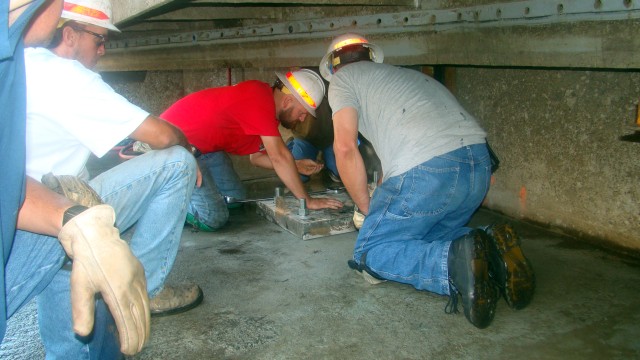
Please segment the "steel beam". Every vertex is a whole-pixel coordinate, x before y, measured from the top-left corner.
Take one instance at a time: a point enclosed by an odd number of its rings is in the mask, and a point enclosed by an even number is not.
[[[247,27],[194,32],[112,41],[108,43],[108,54],[99,65],[101,69],[140,70],[159,69],[204,68],[214,66],[301,66],[316,65],[333,36],[348,31],[359,32],[380,43],[385,50],[389,62],[408,65],[415,64],[450,64],[504,66],[528,66],[610,68],[640,68],[640,41],[638,37],[640,10],[640,1],[566,1],[536,0],[500,4],[484,5],[457,9],[414,11],[287,22]]]

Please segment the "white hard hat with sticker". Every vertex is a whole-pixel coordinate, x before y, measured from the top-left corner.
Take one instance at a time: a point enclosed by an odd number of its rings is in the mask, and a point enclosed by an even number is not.
[[[118,32],[121,31],[113,25],[111,4],[109,0],[72,0],[70,1],[65,1],[63,10],[61,16],[62,19],[76,21],[94,25]]]
[[[312,116],[316,115],[315,111],[322,101],[325,93],[325,86],[323,81],[318,74],[311,70],[307,69],[300,69],[285,73],[275,72],[276,75],[279,79],[290,92],[309,112]]]

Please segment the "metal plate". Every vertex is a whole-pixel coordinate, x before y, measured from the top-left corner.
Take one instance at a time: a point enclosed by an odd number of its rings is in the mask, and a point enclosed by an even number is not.
[[[276,201],[270,200],[257,202],[257,212],[270,221],[277,224],[286,230],[304,240],[307,240],[355,231],[353,220],[354,203],[346,192],[342,191],[334,194],[328,194],[322,197],[329,197],[337,199],[344,203],[344,208],[337,210],[328,209],[318,210],[308,210],[308,215],[304,216],[300,216],[300,204],[299,200],[291,196],[281,197]]]

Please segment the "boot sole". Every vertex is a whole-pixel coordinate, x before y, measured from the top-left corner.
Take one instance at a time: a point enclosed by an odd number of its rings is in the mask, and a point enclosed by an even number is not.
[[[488,264],[486,253],[488,249],[488,241],[483,235],[476,235],[480,239],[474,239],[474,245],[471,256],[472,262],[471,261],[472,272],[474,279],[474,293],[470,300],[470,304],[465,304],[464,299],[462,304],[467,318],[473,325],[481,329],[488,327],[491,323],[495,315],[498,296],[496,288],[489,279]]]
[[[363,269],[361,270],[357,264],[353,260],[349,260],[348,263],[349,268],[350,268],[363,277],[364,280],[368,283],[372,285],[377,285],[381,283],[386,282],[386,280],[384,280],[378,279],[373,276]]]
[[[518,310],[522,309],[528,305],[531,301],[535,290],[536,283],[534,271],[530,263],[524,254],[520,246],[520,240],[514,230],[510,225],[495,225],[490,232],[490,243],[500,255],[500,266],[503,266],[505,279],[497,279],[500,287],[504,289],[504,297],[508,305],[512,308]]]

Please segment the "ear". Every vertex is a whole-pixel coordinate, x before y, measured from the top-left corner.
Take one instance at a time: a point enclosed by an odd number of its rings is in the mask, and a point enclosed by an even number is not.
[[[68,46],[72,47],[77,41],[78,37],[78,33],[69,26],[65,26],[62,30],[62,40],[61,42]]]
[[[283,100],[283,109],[287,109],[292,106],[296,104],[293,103],[297,101],[293,96],[294,95],[286,94]]]

